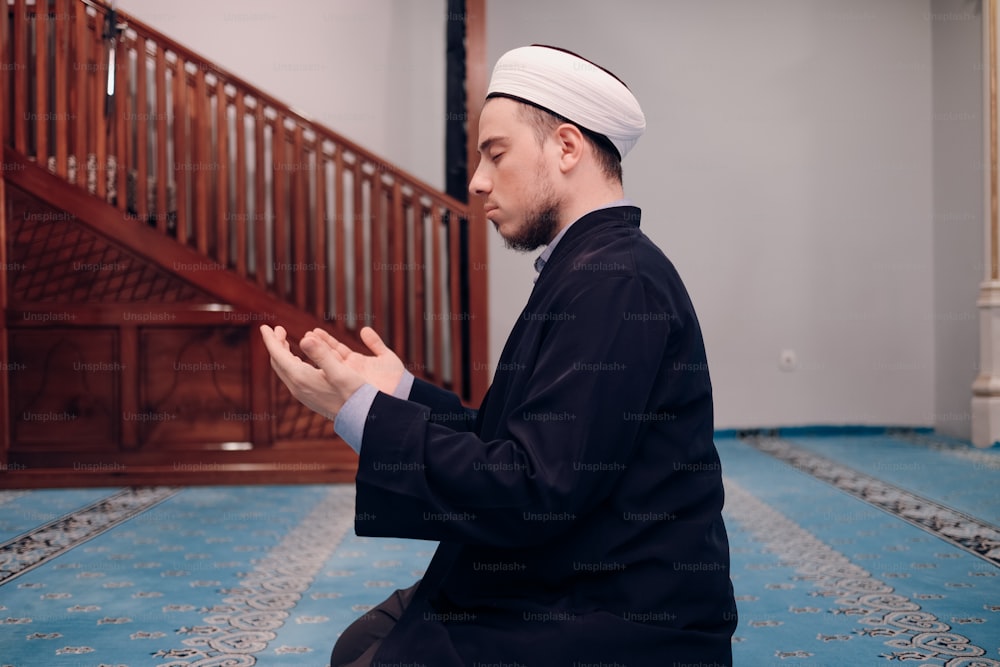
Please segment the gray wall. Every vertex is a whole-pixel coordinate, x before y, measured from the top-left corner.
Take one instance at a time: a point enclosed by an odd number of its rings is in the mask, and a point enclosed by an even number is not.
[[[490,3],[488,49],[491,60],[513,46],[534,42],[563,45],[607,66],[629,84],[646,110],[648,131],[624,164],[626,194],[644,209],[644,229],[678,265],[700,314],[712,370],[719,428],[806,424],[931,424],[935,406],[935,323],[934,316],[932,58],[930,0],[712,0],[625,0],[613,4],[598,0],[580,0],[570,12],[557,0],[508,0]],[[490,256],[494,355],[530,288],[530,258],[513,256],[495,242]],[[784,372],[778,362],[782,350],[795,351],[798,369]]]
[[[933,31],[934,209],[933,219],[935,362],[936,374],[933,424],[940,432],[963,438],[970,438],[970,386],[977,373],[978,357],[978,314],[976,303],[978,285],[985,275],[983,256],[984,238],[984,172],[983,168],[984,114],[983,105],[982,26],[980,4],[977,0],[932,0]]]

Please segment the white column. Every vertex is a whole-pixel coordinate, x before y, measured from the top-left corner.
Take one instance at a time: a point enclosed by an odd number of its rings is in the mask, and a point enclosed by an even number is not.
[[[984,157],[985,172],[984,259],[985,275],[980,287],[978,302],[980,326],[980,369],[972,387],[972,442],[979,447],[989,447],[1000,441],[1000,241],[998,237],[1000,178],[998,171],[998,156],[1000,149],[998,130],[997,84],[1000,65],[998,58],[998,36],[1000,29],[998,13],[998,0],[983,0],[983,34],[985,144]]]

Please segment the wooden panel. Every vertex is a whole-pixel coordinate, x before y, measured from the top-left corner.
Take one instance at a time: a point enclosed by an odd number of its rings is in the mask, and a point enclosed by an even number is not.
[[[15,449],[54,447],[61,449],[114,449],[117,439],[119,378],[122,366],[116,354],[117,342],[114,330],[54,328],[12,329],[9,333],[10,347],[10,365],[18,371],[10,373],[11,393],[11,439]]]
[[[195,446],[218,448],[224,443],[250,441],[249,421],[241,416],[252,413],[248,388],[249,384],[248,327],[165,328],[143,327],[139,333],[140,363],[140,410],[132,417],[139,423],[140,441],[143,447],[172,447]]]

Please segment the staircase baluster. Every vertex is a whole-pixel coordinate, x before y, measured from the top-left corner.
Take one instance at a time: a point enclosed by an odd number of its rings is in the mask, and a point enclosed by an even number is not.
[[[366,222],[364,188],[365,177],[363,160],[361,154],[355,153],[352,168],[352,183],[353,187],[352,202],[352,221],[354,248],[354,273],[348,277],[348,284],[353,284],[355,297],[354,302],[353,316],[347,320],[357,332],[362,328],[365,318],[364,313],[368,310],[366,295],[366,291],[371,271],[370,263],[366,259],[366,238],[368,232]]]
[[[451,349],[450,384],[451,390],[463,397],[464,390],[462,373],[461,324],[459,314],[461,301],[460,280],[460,259],[461,255],[460,242],[460,219],[456,212],[450,210],[448,223],[449,245],[449,259],[448,268],[450,292],[449,303],[442,316],[448,318],[449,328],[449,345]]]
[[[157,42],[156,47],[155,68],[156,120],[155,127],[156,165],[155,170],[156,192],[156,205],[154,213],[157,228],[161,233],[168,234],[168,214],[170,210],[167,193],[169,180],[168,161],[168,145],[169,137],[168,132],[166,58],[165,49],[162,43]]]
[[[71,123],[68,102],[68,79],[67,72],[68,66],[70,25],[68,0],[56,0],[54,17],[55,29],[54,97],[54,109],[53,122],[55,126],[55,165],[57,174],[64,179],[68,176],[68,130]]]
[[[392,270],[390,281],[390,294],[389,301],[392,314],[388,324],[391,331],[392,348],[401,356],[405,355],[406,343],[406,286],[404,273]],[[389,263],[401,266],[405,259],[406,231],[402,185],[400,179],[394,175],[393,180],[391,216],[388,226],[389,230]]]
[[[235,121],[234,125],[235,133],[235,207],[232,216],[234,224],[229,227],[235,230],[236,243],[235,254],[235,268],[240,277],[248,276],[247,238],[249,222],[247,212],[247,196],[246,131],[246,113],[244,92],[237,87],[234,104]]]
[[[373,268],[371,275],[371,307],[365,310],[365,323],[379,330],[383,327],[386,321],[385,309],[386,301],[385,293],[386,259],[384,246],[385,234],[385,220],[384,207],[385,189],[383,179],[384,165],[376,164],[374,173],[372,177],[370,191],[371,220],[370,233],[371,261]]]
[[[267,265],[266,226],[268,217],[267,206],[267,188],[265,171],[267,167],[265,160],[265,128],[266,122],[264,104],[260,98],[256,96],[255,100],[254,130],[255,158],[254,167],[255,173],[254,196],[255,205],[253,218],[255,261],[254,272],[259,286],[267,288]]]
[[[274,126],[272,145],[272,180],[274,207],[274,226],[272,238],[272,257],[274,281],[273,286],[276,293],[284,300],[289,300],[288,271],[288,188],[287,184],[288,170],[287,144],[285,118],[282,112],[278,111]]]
[[[173,167],[176,203],[176,239],[185,244],[188,240],[188,223],[189,199],[188,195],[189,157],[187,97],[188,90],[186,64],[185,60],[181,54],[177,53],[173,71],[173,129],[174,133],[173,144]]]
[[[194,77],[194,94],[191,105],[193,163],[192,168],[192,179],[194,183],[194,221],[196,248],[203,254],[211,256],[208,233],[210,212],[209,197],[209,174],[217,169],[211,150],[211,124],[210,101],[206,89],[205,68],[196,63]]]
[[[139,221],[145,222],[149,214],[148,195],[149,173],[149,121],[147,79],[148,70],[147,41],[142,35],[138,35],[135,41],[136,67],[136,87],[134,112],[129,116],[128,131],[130,137],[135,136],[135,188],[134,203],[135,213]]]
[[[335,307],[334,312],[337,320],[342,326],[346,326],[345,318],[347,314],[346,285],[348,279],[346,257],[344,183],[344,163],[343,156],[344,148],[338,144],[335,148],[333,181],[334,185],[334,235]]]
[[[427,207],[418,194],[414,192],[411,208],[413,218],[412,223],[412,258],[405,265],[405,272],[411,284],[413,311],[409,316],[415,324],[411,329],[412,340],[411,363],[421,373],[427,373],[426,332],[428,321],[426,290],[426,269],[425,227],[428,214]]]
[[[35,63],[34,81],[35,85],[35,102],[31,116],[34,123],[35,152],[36,162],[46,168],[48,161],[48,129],[46,119],[48,112],[49,68],[48,27],[48,0],[35,5],[34,11]]]
[[[127,178],[131,163],[130,139],[126,124],[129,106],[129,91],[127,78],[129,57],[129,48],[123,33],[120,38],[115,41],[114,79],[115,79],[113,116],[111,120],[111,125],[115,133],[114,154],[116,162],[116,198],[117,208],[123,213],[127,211],[128,187]]]
[[[215,147],[213,165],[214,169],[209,174],[214,174],[215,208],[215,232],[216,256],[219,263],[225,267],[231,266],[230,255],[230,245],[233,238],[233,230],[235,226],[231,224],[231,210],[229,199],[229,167],[230,163],[229,144],[228,102],[225,90],[225,81],[216,73],[215,95],[216,108],[215,119]]]
[[[289,165],[291,185],[292,213],[290,217],[292,259],[291,274],[293,282],[294,301],[302,310],[309,310],[308,302],[307,281],[310,269],[307,254],[308,229],[310,217],[307,199],[308,157],[304,149],[302,124],[296,123],[293,135],[293,158]]]
[[[328,231],[326,161],[323,138],[316,134],[314,153],[315,157],[314,170],[314,226],[315,236],[313,240],[311,259],[317,269],[314,276],[315,304],[312,312],[320,319],[325,319],[331,310],[328,300],[328,287],[331,270],[328,254]]]
[[[109,134],[113,126],[109,123],[107,103],[107,85],[110,65],[107,44],[102,37],[103,19],[99,13],[93,20],[93,28],[90,33],[88,42],[92,68],[87,72],[88,87],[90,91],[90,105],[89,110],[95,122],[89,131],[93,132],[96,147],[95,152],[96,157],[95,172],[97,197],[108,202],[111,173],[108,157],[108,148]]]
[[[30,108],[28,94],[29,61],[28,56],[28,34],[26,0],[15,0],[14,7],[13,32],[14,62],[20,66],[14,70],[15,102],[15,112],[13,116],[15,147],[18,152],[24,155],[28,155],[28,124],[24,111]]]
[[[87,84],[88,78],[88,48],[90,44],[88,29],[88,18],[85,5],[80,2],[73,2],[74,26],[74,53],[75,60],[70,78],[71,84],[71,105],[76,115],[73,144],[73,152],[76,164],[76,185],[83,188],[88,188],[88,152],[92,146],[88,142],[88,133],[97,121],[90,98],[90,89]]]

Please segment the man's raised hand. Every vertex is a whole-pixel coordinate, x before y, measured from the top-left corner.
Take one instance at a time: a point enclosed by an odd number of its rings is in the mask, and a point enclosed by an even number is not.
[[[342,358],[341,354],[333,348],[315,331],[307,332],[300,341],[300,349],[316,366],[307,363],[292,353],[283,326],[272,328],[263,324],[260,329],[263,340],[271,358],[272,367],[294,397],[307,407],[329,419],[334,419],[350,396],[366,382],[365,378]]]
[[[405,368],[400,358],[389,348],[372,328],[364,327],[360,332],[361,339],[372,354],[366,355],[354,351],[325,331],[317,328],[306,334],[306,336],[314,335],[321,341],[325,342],[332,350],[338,354],[343,363],[363,377],[365,381],[371,384],[384,393],[392,395],[404,375]]]

